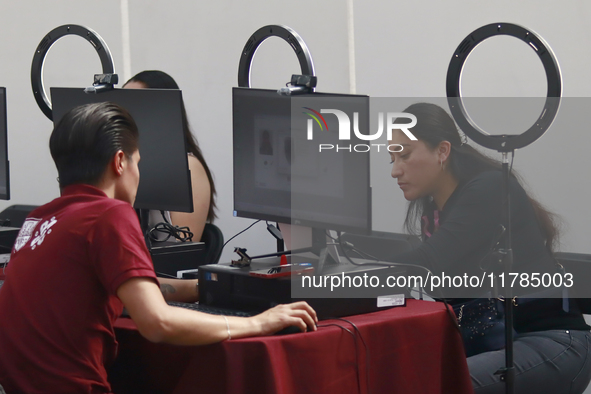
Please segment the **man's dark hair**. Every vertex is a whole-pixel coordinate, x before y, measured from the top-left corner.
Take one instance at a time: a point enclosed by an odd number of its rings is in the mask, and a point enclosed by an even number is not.
[[[118,150],[122,150],[129,158],[138,149],[139,133],[135,122],[128,111],[116,104],[108,102],[83,105],[75,108],[66,113],[54,129],[50,138],[50,151],[58,171],[60,188],[75,184],[85,184],[96,185],[101,179],[109,163]]]

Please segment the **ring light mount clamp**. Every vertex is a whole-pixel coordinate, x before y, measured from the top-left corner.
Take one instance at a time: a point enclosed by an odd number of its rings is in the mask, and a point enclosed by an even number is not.
[[[44,61],[47,54],[56,41],[67,35],[77,35],[87,40],[93,47],[99,56],[102,65],[103,73],[94,75],[94,82],[93,86],[85,89],[86,93],[96,93],[111,89],[118,81],[110,51],[104,40],[94,30],[78,25],[62,25],[49,32],[40,42],[35,52],[32,63],[31,74],[31,80],[34,97],[41,111],[52,121],[52,107],[43,85],[43,77],[42,77]]]
[[[248,40],[242,51],[239,63],[238,78],[238,86],[241,87],[251,88],[250,76],[252,61],[258,48],[263,41],[273,36],[281,38],[287,42],[293,49],[298,59],[301,69],[302,75],[292,75],[291,80],[286,86],[278,90],[278,93],[282,95],[290,95],[313,92],[317,82],[317,78],[314,74],[314,67],[311,55],[307,46],[299,34],[289,27],[282,25],[270,25],[259,28]]]
[[[293,74],[289,83],[287,83],[285,87],[280,88],[277,92],[278,94],[288,96],[300,94],[313,92],[317,84],[317,77],[308,75],[299,75]]]
[[[114,85],[118,83],[118,74],[94,74],[94,80],[93,85],[84,89],[84,93],[98,93],[113,89]]]
[[[559,109],[562,86],[561,75],[558,63],[551,49],[542,38],[532,31],[518,25],[507,23],[493,23],[482,27],[474,31],[465,38],[456,49],[448,67],[446,87],[448,102],[452,114],[461,130],[469,137],[482,146],[502,152],[510,152],[529,145],[542,136],[552,123]],[[531,127],[520,135],[490,135],[478,127],[470,118],[462,102],[460,85],[462,69],[471,51],[483,41],[497,35],[508,35],[520,39],[531,47],[541,60],[546,73],[547,83],[547,97],[541,114]]]

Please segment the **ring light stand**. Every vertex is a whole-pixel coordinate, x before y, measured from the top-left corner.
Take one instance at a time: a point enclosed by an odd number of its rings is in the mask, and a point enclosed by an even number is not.
[[[311,55],[307,46],[299,34],[289,27],[282,25],[269,25],[260,28],[249,38],[242,51],[239,63],[238,78],[238,87],[251,88],[250,74],[252,61],[260,44],[271,36],[279,37],[286,41],[293,49],[299,61],[303,77],[304,76],[314,77],[314,67]],[[315,87],[311,87],[312,92]]]
[[[499,151],[502,155],[502,170],[503,174],[502,197],[506,203],[502,218],[504,229],[502,240],[503,249],[499,250],[499,255],[503,256],[500,260],[507,275],[510,271],[513,263],[513,255],[511,245],[511,228],[509,182],[510,171],[508,157],[510,151],[514,156],[514,150],[527,146],[542,136],[552,123],[559,109],[562,88],[561,73],[555,57],[549,46],[535,33],[517,25],[506,23],[494,23],[479,28],[465,38],[455,51],[448,68],[446,86],[448,102],[451,112],[460,129],[469,137],[477,143],[485,147]],[[469,117],[462,101],[460,85],[462,69],[466,60],[473,49],[484,40],[497,35],[507,35],[515,37],[523,41],[532,47],[541,60],[545,70],[547,79],[547,98],[541,114],[531,127],[520,135],[490,135],[478,127]],[[513,363],[513,296],[510,286],[505,292],[504,306],[505,310],[505,367],[496,372],[506,384],[506,393],[510,394],[514,392],[515,369]]]
[[[267,25],[255,31],[246,43],[242,51],[239,62],[238,77],[238,87],[251,88],[251,64],[258,48],[262,42],[272,36],[279,37],[286,41],[294,51],[298,59],[301,69],[302,75],[293,75],[291,81],[291,86],[278,90],[278,94],[287,95],[302,93],[313,92],[316,85],[316,79],[312,57],[307,46],[299,34],[289,27],[282,25]],[[313,229],[312,243],[313,247],[285,251],[283,239],[277,238],[277,253],[260,256],[255,256],[258,258],[285,255],[292,253],[314,252],[320,256],[319,263],[317,268],[321,269],[328,255],[328,251],[326,243],[326,235]],[[240,261],[245,265],[249,265],[251,257],[250,256],[247,263],[241,254],[242,259]]]
[[[39,107],[49,120],[53,120],[51,103],[47,95],[43,85],[43,68],[45,57],[54,43],[62,37],[68,35],[77,35],[87,40],[94,48],[99,56],[104,74],[95,75],[94,90],[90,89],[89,91],[97,92],[101,90],[105,90],[117,83],[117,78],[114,65],[110,51],[104,40],[94,31],[88,28],[77,25],[64,25],[56,28],[49,32],[40,42],[35,52],[32,63],[31,74],[31,79],[32,87],[35,99]]]

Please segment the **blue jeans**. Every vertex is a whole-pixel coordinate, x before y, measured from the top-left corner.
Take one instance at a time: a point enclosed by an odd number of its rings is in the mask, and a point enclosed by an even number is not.
[[[527,394],[531,393],[540,394],[582,394],[591,379],[591,335],[588,331],[572,330],[551,330],[545,331],[520,334],[514,338],[515,394]],[[475,394],[505,393],[505,386],[498,375],[493,375],[496,371],[505,366],[505,349],[483,353],[467,358]]]

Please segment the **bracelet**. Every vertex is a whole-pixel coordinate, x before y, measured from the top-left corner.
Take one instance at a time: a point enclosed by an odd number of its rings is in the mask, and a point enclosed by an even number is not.
[[[228,320],[226,316],[222,316],[224,319],[226,323],[227,332],[228,336],[227,340],[231,340],[232,338],[231,339],[231,334]]]

